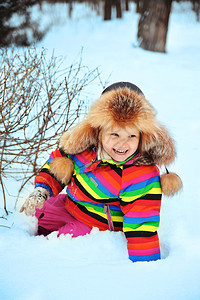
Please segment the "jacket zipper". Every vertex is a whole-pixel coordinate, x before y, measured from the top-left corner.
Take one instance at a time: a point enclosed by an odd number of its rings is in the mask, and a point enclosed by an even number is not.
[[[110,211],[109,205],[104,205],[104,207],[103,212],[107,214],[108,223],[109,229],[110,231],[114,231],[114,227]]]

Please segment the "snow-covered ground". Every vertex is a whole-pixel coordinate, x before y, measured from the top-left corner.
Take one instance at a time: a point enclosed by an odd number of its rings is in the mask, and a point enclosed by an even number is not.
[[[103,22],[101,17],[97,16],[81,4],[76,5],[71,19],[61,26],[55,26],[38,46],[47,48],[49,54],[55,48],[55,55],[64,55],[69,63],[75,60],[83,48],[83,63],[91,68],[100,67],[102,81],[109,79],[109,84],[118,81],[129,81],[138,85],[156,109],[158,117],[170,130],[176,142],[178,155],[176,161],[170,169],[178,173],[182,177],[184,188],[179,195],[169,199],[163,198],[160,229],[159,230],[162,254],[162,259],[155,262],[148,262],[132,263],[128,258],[125,239],[122,233],[100,232],[95,228],[90,235],[73,239],[69,236],[62,236],[58,239],[53,232],[47,241],[46,237],[34,236],[36,228],[36,219],[15,212],[9,215],[8,221],[1,219],[4,226],[12,224],[11,229],[0,227],[0,300],[31,300],[80,299],[89,300],[132,299],[143,300],[150,299],[196,300],[200,299],[199,271],[200,267],[200,230],[198,221],[200,212],[200,182],[198,153],[200,144],[200,119],[199,114],[200,108],[199,85],[200,71],[200,24],[196,22],[195,15],[190,9],[190,5],[186,3],[183,10],[182,5],[174,4],[170,20],[167,47],[167,54],[161,54],[148,52],[138,48],[136,40],[138,16],[134,11],[135,7],[132,4],[130,12],[126,12],[122,20],[115,19],[110,22]],[[100,96],[101,86],[92,84],[88,89],[91,102]],[[64,17],[67,13],[66,5],[56,5],[56,12],[63,24]],[[14,206],[9,202],[9,210]]]

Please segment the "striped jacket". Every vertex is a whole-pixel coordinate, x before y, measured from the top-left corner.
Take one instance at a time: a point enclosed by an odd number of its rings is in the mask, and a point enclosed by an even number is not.
[[[94,148],[75,155],[68,155],[74,163],[74,173],[69,184],[64,188],[68,196],[65,204],[68,211],[75,217],[91,227],[97,227],[101,230],[108,230],[111,225],[113,226],[115,231],[123,231],[127,239],[127,245],[129,257],[132,261],[148,261],[160,259],[159,241],[157,231],[159,224],[159,217],[161,201],[161,192],[159,170],[155,165],[147,166],[134,166],[134,157],[124,163],[117,163],[112,160],[97,160],[96,149]],[[49,171],[49,163],[56,157],[61,157],[67,155],[61,150],[55,150],[51,155],[49,159],[35,179],[35,185],[44,187],[48,189],[51,195],[56,196],[64,187]]]

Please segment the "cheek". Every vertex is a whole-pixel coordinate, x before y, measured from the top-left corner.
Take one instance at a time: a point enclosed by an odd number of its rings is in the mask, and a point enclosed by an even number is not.
[[[139,139],[134,141],[131,143],[131,148],[133,149],[137,149],[139,145]]]
[[[113,145],[113,140],[112,136],[108,135],[103,135],[102,138],[102,144],[103,144],[108,147],[109,146]]]
[[[136,144],[138,148],[140,141],[140,139],[137,139]]]
[[[104,137],[103,135],[100,141],[104,149],[107,149],[109,147],[110,141],[108,136],[104,135]]]
[[[113,142],[112,140],[108,138],[109,139],[105,139],[103,144],[105,148],[109,149],[113,148],[114,143]]]

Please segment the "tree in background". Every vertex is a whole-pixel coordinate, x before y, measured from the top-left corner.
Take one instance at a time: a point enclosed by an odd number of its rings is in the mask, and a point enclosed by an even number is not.
[[[111,20],[112,14],[112,7],[115,7],[116,9],[116,14],[117,18],[121,18],[122,17],[122,13],[121,0],[105,0],[104,5],[104,20]]]
[[[168,28],[169,16],[170,16],[172,0],[156,0],[158,1],[150,0],[144,0],[139,2],[141,6],[140,9],[141,15],[138,26],[138,30],[137,37],[140,47],[146,50],[158,52],[162,52],[162,53],[166,52],[166,43]]]
[[[14,0],[0,0],[0,47],[9,46],[12,44],[15,44],[19,46],[28,46],[32,44],[37,41],[41,40],[46,33],[48,29],[41,31],[39,28],[39,24],[35,21],[31,21],[31,7],[40,2],[41,1],[35,0],[22,0],[18,1]],[[12,21],[12,18],[16,13],[21,19],[20,23],[16,24],[16,22]],[[27,34],[27,30],[31,31],[31,36]]]
[[[41,31],[39,21],[31,21],[31,7],[36,4],[39,4],[41,11],[43,2],[53,5],[56,3],[66,3],[68,13],[65,15],[71,18],[74,7],[74,3],[85,3],[98,13],[98,15],[103,14],[104,20],[112,20],[112,11],[116,11],[116,17],[121,18],[123,14],[123,11],[129,11],[129,3],[134,2],[136,3],[136,12],[141,14],[141,15],[138,25],[138,32],[137,36],[140,47],[146,50],[161,52],[166,52],[166,44],[169,18],[171,9],[172,0],[94,0],[22,0],[18,1],[12,0],[0,0],[0,46],[2,47],[14,44],[18,46],[27,46],[41,40],[49,29],[50,25],[47,26]],[[197,22],[200,18],[200,0],[187,0],[192,3],[192,8],[195,12],[197,17]],[[11,16],[17,14],[23,18],[21,24],[13,24]],[[185,1],[183,0],[177,0],[180,3]]]
[[[193,9],[196,14],[196,18],[199,23],[200,19],[200,0],[192,0],[192,3]]]
[[[125,0],[125,11],[129,11],[129,0]]]
[[[98,69],[90,70],[81,64],[81,57],[79,62],[73,64],[67,68],[63,69],[63,65],[64,61],[53,56],[47,61],[45,51],[37,52],[36,49],[28,49],[20,55],[18,51],[1,50],[0,63],[0,152],[0,184],[1,198],[4,202],[4,208],[7,213],[6,198],[7,194],[14,193],[14,198],[20,195],[22,190],[32,177],[36,175],[46,159],[46,152],[58,147],[58,140],[62,133],[67,130],[85,113],[87,108],[86,95],[84,97],[84,91],[85,87],[96,79],[99,85],[100,80]],[[10,180],[18,182],[19,190],[10,189]]]

